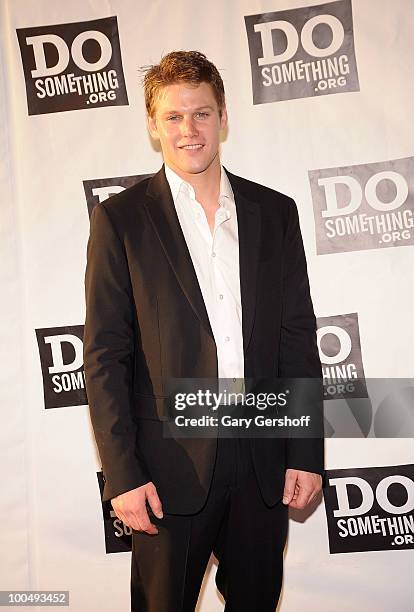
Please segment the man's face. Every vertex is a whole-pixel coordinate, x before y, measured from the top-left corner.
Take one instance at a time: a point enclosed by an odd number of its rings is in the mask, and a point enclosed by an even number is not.
[[[178,83],[167,86],[162,89],[156,101],[154,115],[148,118],[148,126],[152,137],[160,141],[165,163],[180,176],[186,180],[190,179],[189,175],[206,173],[220,163],[219,158],[220,131],[226,126],[227,120],[226,108],[222,109],[221,117],[212,88],[208,83],[202,82],[197,86],[187,83]]]

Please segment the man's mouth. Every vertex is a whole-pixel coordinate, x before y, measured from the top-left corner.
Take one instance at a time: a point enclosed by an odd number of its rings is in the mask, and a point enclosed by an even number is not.
[[[189,145],[185,145],[178,148],[189,150],[194,150],[203,148],[204,145],[202,144],[193,144]]]

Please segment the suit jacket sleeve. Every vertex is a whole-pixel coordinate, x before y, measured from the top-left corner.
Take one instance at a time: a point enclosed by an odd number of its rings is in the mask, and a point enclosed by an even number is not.
[[[104,204],[98,204],[91,214],[91,229],[88,243],[85,281],[86,315],[84,334],[84,361],[86,385],[92,424],[102,464],[105,484],[103,498],[106,500],[146,483],[150,480],[142,460],[136,453],[136,425],[132,418],[134,347],[134,320],[135,314],[128,265],[124,246],[113,225]]]
[[[297,378],[315,378],[318,395],[317,402],[312,404],[312,413],[313,425],[323,433],[323,401],[321,365],[318,352],[316,338],[316,323],[310,293],[306,262],[296,205],[291,199],[284,249],[283,303],[279,363],[279,373],[280,377]],[[322,436],[318,438],[291,438],[287,440],[287,446],[286,467],[317,473],[324,474],[324,440]]]

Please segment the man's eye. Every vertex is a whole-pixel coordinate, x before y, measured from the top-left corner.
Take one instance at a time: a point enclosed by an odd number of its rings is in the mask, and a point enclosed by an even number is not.
[[[177,115],[170,115],[172,116],[168,116],[167,119],[169,121],[174,121],[178,119],[180,117]]]
[[[197,114],[196,112],[196,116],[199,118],[202,118],[203,119],[209,116],[209,113],[205,112],[198,112]]]

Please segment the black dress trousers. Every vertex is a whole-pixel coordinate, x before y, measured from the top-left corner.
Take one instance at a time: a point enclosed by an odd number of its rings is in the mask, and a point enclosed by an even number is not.
[[[132,538],[131,593],[131,612],[194,612],[205,570],[212,551],[218,560],[216,584],[225,600],[225,612],[275,612],[281,588],[283,567],[283,552],[286,540],[288,521],[288,508],[280,502],[270,508],[263,502],[256,480],[250,452],[249,439],[218,438],[218,447],[212,482],[207,500],[201,511],[192,515],[176,515],[166,514],[159,520],[151,513],[151,520],[159,530],[157,536],[133,531]]]

